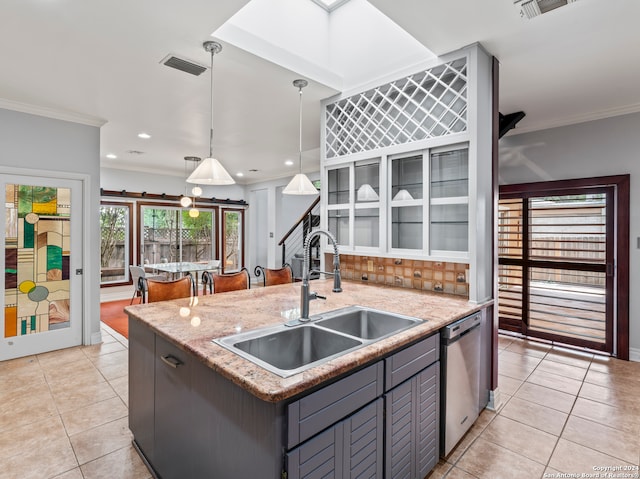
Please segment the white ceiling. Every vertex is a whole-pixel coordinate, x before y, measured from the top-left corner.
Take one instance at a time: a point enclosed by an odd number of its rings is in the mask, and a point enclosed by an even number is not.
[[[285,159],[298,159],[297,93],[291,82],[300,76],[311,80],[304,92],[304,170],[316,172],[319,166],[319,100],[415,60],[431,51],[440,55],[477,41],[501,62],[500,111],[505,114],[523,109],[528,116],[518,124],[518,131],[541,129],[640,110],[640,63],[638,59],[640,2],[625,0],[581,0],[531,20],[521,19],[511,0],[368,0],[352,0],[325,19],[328,28],[319,34],[304,25],[296,10],[304,0],[253,0],[252,4],[216,33],[224,47],[214,61],[214,153],[232,174],[244,172],[241,184],[292,175],[296,167],[284,166]],[[139,0],[128,2],[101,0],[3,0],[0,6],[0,59],[0,106],[103,125],[101,131],[101,166],[184,176],[184,156],[206,156],[208,149],[209,111],[209,73],[196,77],[159,64],[169,52],[208,66],[210,59],[201,44],[249,2],[245,0]],[[267,40],[267,32],[239,19],[254,7],[265,25],[264,6],[270,1],[280,8],[272,14],[273,31],[280,33],[278,42]],[[372,5],[405,30],[386,24]],[[355,8],[365,5],[369,16],[354,16]],[[136,137],[143,131],[153,135],[148,141]],[[322,39],[329,44],[324,51],[317,45]],[[107,152],[119,155],[115,160],[105,158]]]

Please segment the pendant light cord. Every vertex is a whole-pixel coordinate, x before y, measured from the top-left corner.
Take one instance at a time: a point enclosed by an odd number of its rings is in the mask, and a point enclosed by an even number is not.
[[[302,174],[303,170],[302,165],[302,93],[302,86],[299,86],[299,163],[300,173]]]
[[[303,92],[302,94],[302,89],[308,85],[307,81],[303,79],[298,79],[293,81],[293,85],[299,89],[299,162],[300,174],[304,173],[303,172],[302,163],[302,98]]]
[[[213,102],[213,93],[214,83],[213,66],[213,62],[215,51],[215,49],[211,49],[211,58],[210,77],[211,75],[210,84],[210,142],[209,157],[213,159],[213,107],[214,109]]]

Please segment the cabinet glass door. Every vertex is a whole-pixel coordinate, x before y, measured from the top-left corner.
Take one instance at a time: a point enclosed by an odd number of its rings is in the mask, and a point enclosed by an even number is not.
[[[468,173],[468,149],[457,149],[440,152],[432,152],[430,156],[430,233],[429,238],[431,251],[445,251],[468,252],[468,192],[469,188]]]
[[[392,201],[415,200],[423,198],[423,158],[421,154],[406,158],[401,158],[392,160],[391,176],[392,180],[391,197]]]
[[[391,248],[396,249],[402,249],[423,250],[424,213],[423,204],[423,155],[419,154],[408,157],[393,159],[391,163]]]
[[[333,169],[328,171],[328,205],[348,204],[350,200],[349,189],[349,167],[344,167],[342,168]]]
[[[380,170],[379,161],[374,163],[356,164],[354,168],[355,201],[354,222],[354,247],[365,247],[378,248],[380,244],[379,238],[380,224],[380,204],[379,200],[380,186]]]
[[[328,228],[334,236],[338,244],[349,247],[350,243],[349,227],[350,225],[350,201],[352,197],[350,193],[350,167],[347,166],[339,168],[328,170],[328,186],[327,190],[328,206]]]
[[[334,236],[338,244],[343,245],[349,245],[349,209],[336,209],[328,211],[328,229]]]

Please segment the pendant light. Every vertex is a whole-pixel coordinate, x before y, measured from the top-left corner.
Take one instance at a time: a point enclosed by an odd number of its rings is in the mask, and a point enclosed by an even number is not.
[[[303,79],[298,79],[293,81],[293,85],[299,90],[299,162],[300,172],[296,174],[283,191],[283,194],[296,195],[315,195],[319,192],[309,179],[302,171],[302,89],[308,85],[307,81]]]
[[[194,183],[202,185],[228,185],[236,183],[219,161],[213,157],[213,59],[214,55],[222,50],[222,46],[218,42],[212,41],[203,42],[203,48],[211,54],[211,111],[211,123],[209,143],[209,157],[205,158],[201,163],[186,180],[189,183]]]
[[[188,213],[190,217],[195,218],[199,216],[199,211],[196,206],[196,198],[202,195],[202,189],[197,185],[192,188],[191,192],[193,196],[193,199],[187,195],[185,187],[185,194],[181,197],[180,202],[181,206],[187,208],[191,206]],[[192,173],[201,161],[201,158],[193,156],[185,156],[184,159],[186,165],[192,163],[196,166],[191,168]],[[185,166],[185,170],[186,170],[189,167]]]

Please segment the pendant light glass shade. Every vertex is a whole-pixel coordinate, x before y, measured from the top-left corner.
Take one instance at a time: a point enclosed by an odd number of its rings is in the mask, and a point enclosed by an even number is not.
[[[236,183],[231,176],[217,159],[213,158],[213,61],[214,55],[222,50],[222,46],[217,42],[211,41],[203,42],[203,48],[211,54],[211,66],[210,70],[211,80],[211,110],[211,123],[209,145],[209,157],[204,159],[186,180],[189,183],[194,183],[204,185],[228,185]]]
[[[371,185],[367,184],[363,184],[357,191],[357,201],[369,202],[378,201],[379,197]]]
[[[393,197],[393,201],[401,201],[412,200],[414,199],[410,193],[405,189],[402,189],[397,192],[397,194]]]
[[[201,163],[186,180],[188,183],[192,183],[204,185],[228,185],[236,183],[231,176],[217,159],[209,157],[204,159]]]
[[[300,172],[296,174],[283,191],[282,194],[295,195],[317,195],[318,191],[310,180],[302,171],[302,89],[309,84],[305,79],[298,79],[293,81],[293,85],[299,90],[299,160]]]
[[[317,195],[318,191],[316,188],[306,175],[300,173],[296,174],[283,191],[283,194],[300,195]]]

